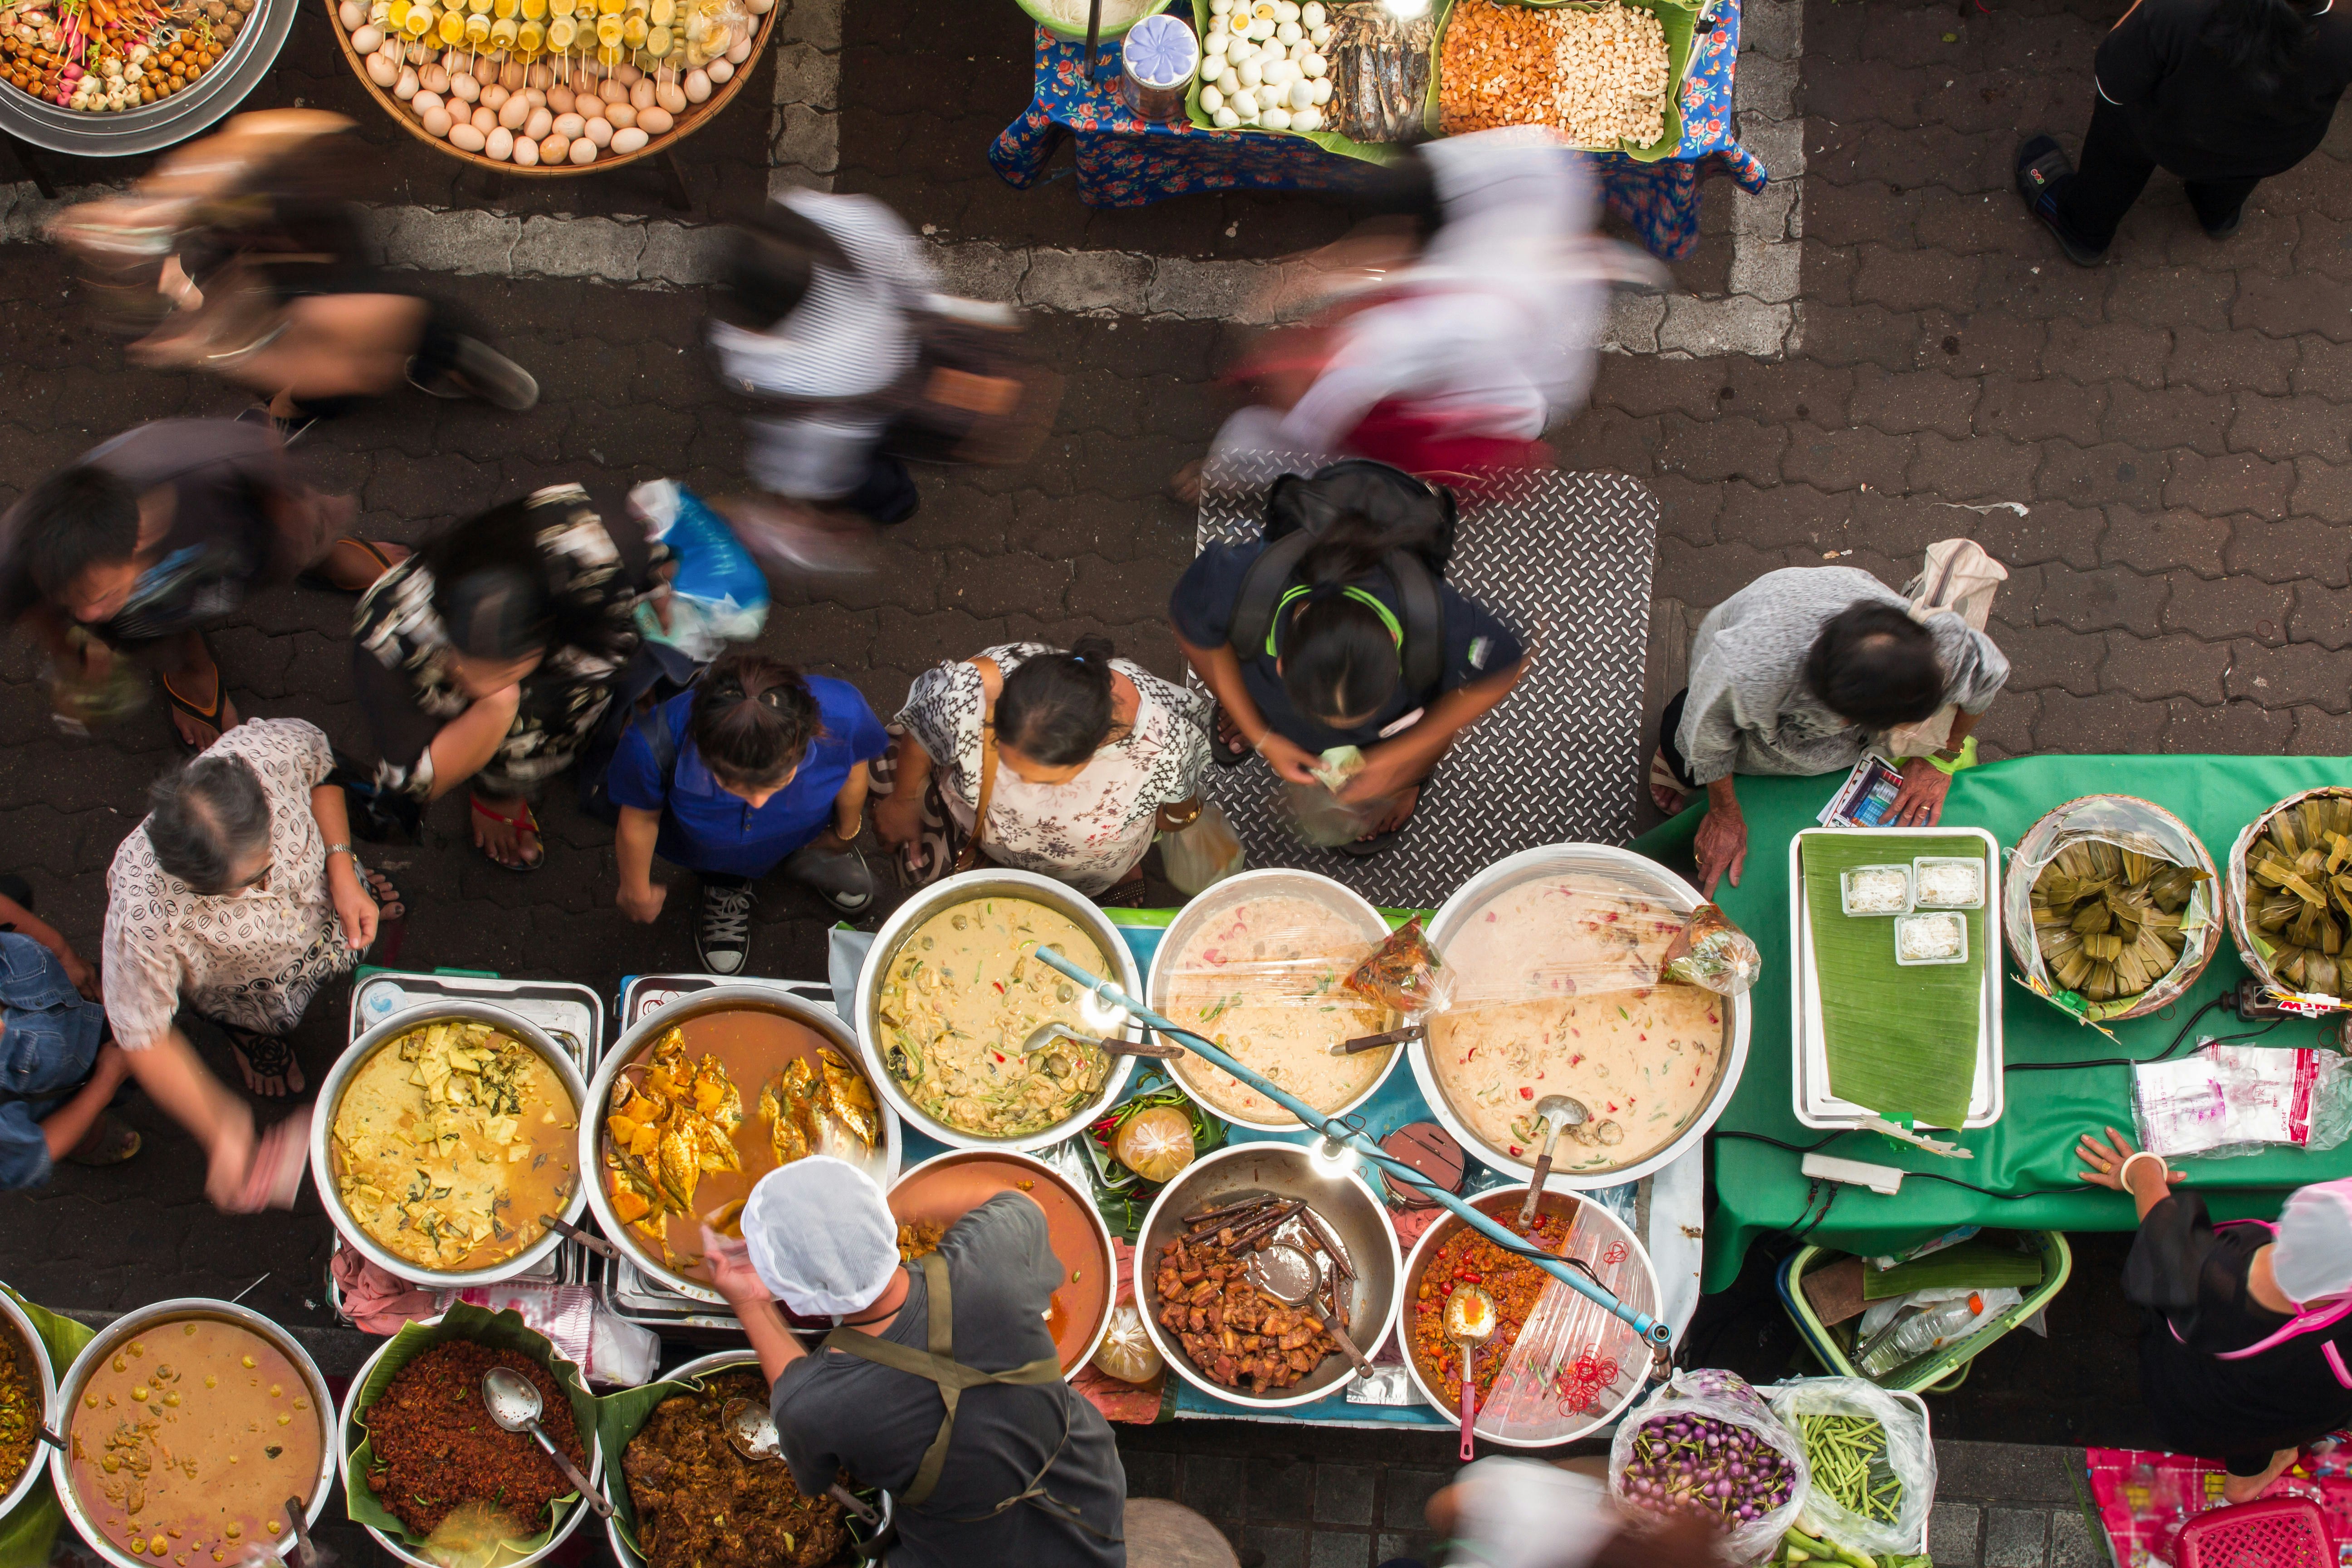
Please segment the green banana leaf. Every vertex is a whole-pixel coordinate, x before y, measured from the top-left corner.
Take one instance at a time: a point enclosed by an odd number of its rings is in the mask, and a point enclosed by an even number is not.
[[[50,1480],[45,1477],[36,1484],[17,1508],[0,1521],[0,1568],[32,1568],[48,1563],[64,1514]],[[76,1355],[95,1338],[95,1331],[72,1319],[47,1311],[7,1287],[0,1286],[31,1320],[60,1379]],[[31,1462],[46,1468],[47,1449],[37,1447]]]
[[[682,1379],[664,1379],[601,1397],[597,1401],[597,1432],[603,1453],[614,1457],[608,1473],[621,1477],[620,1458],[657,1406],[667,1398],[698,1392],[702,1385],[702,1376]],[[625,1477],[607,1485],[607,1494],[621,1537],[630,1550],[641,1558],[645,1555],[638,1542],[633,1500]],[[757,1370],[757,1361],[746,1363]]]
[[[1384,165],[1400,160],[1408,150],[1401,143],[1362,143],[1330,132],[1250,131],[1246,133],[1275,137],[1290,136],[1308,140],[1328,152],[1360,161]],[[1212,118],[1200,106],[1200,92],[1203,84],[1196,73],[1186,93],[1187,118],[1194,127],[1203,130],[1216,130]],[[1208,29],[1208,0],[1192,0],[1196,36],[1205,39]],[[1130,920],[1121,923],[1147,923]]]
[[[380,1503],[363,1478],[374,1462],[371,1438],[366,1436],[365,1415],[403,1368],[425,1351],[449,1341],[470,1341],[494,1349],[520,1352],[548,1370],[563,1391],[589,1452],[591,1477],[594,1475],[600,1422],[597,1399],[587,1391],[576,1364],[559,1357],[549,1339],[528,1327],[520,1314],[510,1310],[494,1313],[461,1301],[452,1306],[437,1324],[409,1324],[394,1336],[361,1391],[341,1439],[346,1445],[358,1441],[348,1468],[352,1480],[345,1487],[347,1515],[355,1522],[375,1528],[411,1549],[427,1545]],[[543,1549],[573,1509],[583,1506],[576,1494],[566,1494],[551,1504],[549,1527],[530,1537],[502,1543],[516,1558]]]
[[[1656,163],[1675,155],[1683,136],[1684,123],[1680,104],[1680,89],[1689,71],[1699,7],[1684,0],[1622,0],[1623,5],[1650,11],[1660,20],[1667,52],[1670,89],[1665,105],[1663,132],[1658,141],[1645,149],[1622,138],[1614,149],[1601,148],[1586,151],[1616,151],[1637,161]],[[1438,0],[1429,83],[1423,115],[1424,129],[1432,138],[1444,136],[1440,106],[1444,36],[1455,7],[1455,0]],[[1535,9],[1552,9],[1564,5],[1585,10],[1598,9],[1606,0],[1492,0],[1496,4],[1523,5]]]

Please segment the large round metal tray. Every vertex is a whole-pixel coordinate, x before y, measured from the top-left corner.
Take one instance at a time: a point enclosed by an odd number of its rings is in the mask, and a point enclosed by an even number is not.
[[[54,1415],[58,1410],[56,1373],[47,1349],[28,1316],[5,1290],[0,1290],[0,1322],[5,1322],[25,1344],[40,1404],[35,1413],[37,1425],[54,1431]],[[0,1492],[0,1519],[7,1519],[47,1474],[41,1446],[37,1442],[28,1455],[23,1471],[5,1492]]]
[[[1601,845],[1563,844],[1534,847],[1507,858],[1472,878],[1444,902],[1428,926],[1429,941],[1443,957],[1449,943],[1488,900],[1519,883],[1571,873],[1613,877],[1680,912],[1694,911],[1703,900],[1689,884],[1654,861],[1622,848]],[[1635,1161],[1601,1170],[1549,1173],[1547,1190],[1597,1190],[1634,1181],[1663,1168],[1698,1145],[1726,1109],[1738,1081],[1748,1048],[1751,1014],[1747,995],[1727,999],[1726,1046],[1718,1056],[1716,1080],[1699,1111],[1668,1144]],[[1454,1110],[1434,1072],[1426,1039],[1413,1043],[1409,1054],[1416,1083],[1437,1120],[1469,1152],[1486,1164],[1526,1182],[1533,1179],[1533,1160],[1519,1158],[1475,1135]]]
[[[221,59],[192,87],[157,102],[113,113],[81,113],[42,101],[12,87],[0,87],[0,131],[37,146],[77,156],[112,157],[149,153],[199,134],[236,109],[274,64],[295,18],[300,0],[258,0]]]
[[[333,1175],[331,1137],[335,1116],[345,1086],[362,1063],[410,1030],[439,1021],[458,1020],[486,1024],[528,1046],[547,1062],[572,1098],[574,1117],[582,1116],[588,1102],[586,1086],[572,1058],[542,1028],[518,1015],[488,1003],[447,998],[393,1014],[360,1036],[330,1069],[319,1088],[310,1132],[310,1173],[331,1223],[345,1242],[372,1262],[395,1276],[437,1289],[458,1289],[498,1282],[529,1271],[562,1244],[563,1236],[551,1228],[511,1258],[485,1268],[445,1271],[431,1269],[388,1250],[367,1235],[343,1203]],[[584,1171],[559,1217],[576,1224],[585,1207],[593,1172]]]
[[[1028,1151],[1052,1146],[1087,1126],[1121,1098],[1135,1064],[1132,1056],[1116,1056],[1100,1090],[1062,1119],[1044,1128],[1013,1137],[992,1138],[960,1130],[934,1119],[911,1102],[887,1068],[878,1015],[878,993],[901,946],[924,921],[949,907],[992,895],[1031,900],[1065,915],[1091,935],[1114,969],[1108,978],[1132,997],[1142,989],[1137,966],[1124,939],[1093,902],[1063,884],[1036,874],[1007,868],[988,868],[947,878],[908,900],[883,925],[874,940],[857,984],[854,1010],[857,1039],[867,1074],[891,1107],[916,1130],[952,1148]],[[1142,1038],[1142,1026],[1118,1011],[1091,1003],[1088,1014],[1104,1037]],[[1066,954],[1082,967],[1093,962],[1085,954]]]
[[[338,1429],[331,1444],[346,1495],[368,1483],[353,1474],[352,1459],[362,1440],[357,1403],[379,1363],[394,1342],[388,1339],[367,1360],[353,1377],[339,1412]],[[593,1516],[583,1500],[572,1504],[544,1546],[534,1552],[499,1563],[499,1568],[528,1568],[553,1555],[583,1521]],[[395,1538],[372,1525],[362,1526],[389,1555],[412,1568],[445,1568],[434,1560],[413,1552]],[[603,1489],[603,1455],[598,1433],[593,1427],[581,1435],[588,1461],[586,1474],[591,1485]],[[122,1568],[155,1568],[152,1561],[142,1563],[127,1558],[121,1560]]]
[[[724,1305],[724,1299],[709,1286],[672,1270],[646,1250],[632,1229],[618,1219],[604,1184],[604,1145],[608,1101],[620,1071],[663,1033],[688,1020],[712,1013],[758,1011],[774,1014],[819,1035],[845,1056],[879,1090],[877,1077],[861,1057],[856,1040],[834,1012],[770,986],[724,984],[684,994],[648,1014],[606,1050],[588,1088],[579,1131],[578,1159],[586,1178],[588,1204],[604,1235],[625,1252],[639,1270],[668,1289],[709,1304]],[[902,1156],[901,1124],[890,1100],[877,1092],[885,1141],[868,1169],[878,1188],[887,1192],[897,1176]],[[744,1094],[748,1119],[761,1085],[737,1085]]]
[[[177,1298],[156,1302],[125,1314],[102,1329],[78,1355],[60,1382],[54,1408],[62,1413],[59,1435],[70,1440],[70,1416],[94,1371],[114,1354],[117,1347],[160,1324],[196,1317],[221,1319],[268,1341],[285,1356],[303,1379],[320,1435],[320,1465],[304,1501],[306,1522],[315,1527],[333,1489],[337,1471],[335,1435],[329,1424],[336,1405],[314,1361],[288,1331],[256,1311],[229,1301],[199,1298]],[[72,1482],[69,1451],[52,1449],[48,1471],[66,1516],[95,1553],[118,1568],[153,1568],[154,1558],[131,1555],[109,1542],[84,1509]]]
[[[1040,1159],[1007,1150],[953,1150],[923,1162],[908,1171],[889,1191],[889,1206],[902,1223],[927,1218],[946,1226],[1005,1191],[1020,1189],[1037,1200],[1052,1220],[1056,1205],[1065,1211],[1064,1241],[1055,1251],[1086,1312],[1074,1314],[1055,1345],[1066,1378],[1087,1365],[1108,1329],[1115,1302],[1118,1263],[1110,1232],[1091,1195]],[[1072,1220],[1083,1227],[1088,1253],[1075,1259],[1067,1254]]]
[[[744,1348],[708,1352],[658,1374],[658,1381],[689,1381],[741,1365],[759,1366],[758,1352]],[[877,1490],[871,1494],[871,1501],[881,1518],[877,1526],[869,1529],[851,1514],[845,1519],[852,1539],[850,1548],[834,1561],[838,1563],[866,1561],[866,1553],[859,1549],[863,1542],[880,1538],[889,1531],[894,1517],[894,1500],[889,1492]],[[605,1522],[606,1535],[614,1558],[625,1568],[646,1568],[646,1560],[629,1547],[616,1515]],[[624,1477],[620,1485],[627,1485],[623,1466],[616,1460],[615,1473]],[[632,1438],[637,1434],[634,1430],[626,1436]]]
[[[1609,1424],[1643,1392],[1648,1354],[1628,1324],[1611,1319],[1624,1342],[1635,1347],[1625,1352],[1643,1364],[1633,1374],[1621,1373],[1616,1391],[1584,1413],[1534,1422],[1497,1423],[1482,1408],[1474,1425],[1475,1435],[1507,1447],[1543,1447],[1575,1440]],[[1619,1292],[1635,1309],[1655,1314],[1662,1294],[1648,1250],[1605,1205],[1578,1195],[1551,1190],[1549,1185],[1538,1202],[1539,1212],[1572,1221],[1580,1215],[1599,1223],[1601,1231],[1629,1252],[1618,1261],[1639,1266],[1623,1271]],[[1450,1210],[1424,1231],[1414,1246],[1405,1267],[1401,1299],[1415,1301],[1436,1249],[1469,1225]],[[1416,1388],[1432,1407],[1459,1424],[1459,1386],[1434,1387],[1415,1347],[1413,1320],[1408,1314],[1398,1327],[1403,1357]],[[1524,1185],[1483,1193],[1469,1200],[1474,1207],[1507,1225],[1514,1224],[1528,1190]],[[1497,1339],[1478,1353],[1508,1354]]]
[[[1286,1391],[1259,1394],[1217,1384],[1194,1366],[1177,1341],[1158,1321],[1160,1303],[1154,1285],[1157,1261],[1166,1244],[1185,1235],[1184,1215],[1260,1194],[1305,1199],[1339,1240],[1356,1274],[1348,1301],[1349,1333],[1367,1358],[1373,1356],[1398,1320],[1402,1253],[1383,1206],[1354,1170],[1319,1164],[1305,1145],[1263,1141],[1232,1144],[1197,1161],[1163,1187],[1146,1216],[1133,1255],[1137,1303],[1147,1334],[1170,1368],[1209,1396],[1243,1408],[1272,1409],[1302,1405],[1328,1396],[1356,1375],[1347,1357],[1336,1353]]]
[[[1150,976],[1149,1005],[1165,1016],[1177,954],[1202,926],[1237,904],[1253,898],[1292,896],[1318,901],[1359,921],[1368,948],[1384,940],[1389,929],[1376,908],[1351,889],[1320,874],[1285,867],[1246,871],[1223,880],[1188,902],[1168,927],[1155,951]],[[1279,1121],[1254,1121],[1236,1116],[1204,1098],[1186,1079],[1182,1058],[1169,1065],[1179,1084],[1211,1112],[1237,1125],[1270,1131],[1297,1131],[1303,1124],[1285,1112]],[[1404,1053],[1401,1046],[1381,1047],[1381,1068],[1364,1089],[1330,1111],[1333,1116],[1346,1116],[1377,1093]]]

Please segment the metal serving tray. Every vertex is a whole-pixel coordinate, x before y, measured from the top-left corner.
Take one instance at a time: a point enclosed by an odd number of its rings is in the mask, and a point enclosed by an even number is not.
[[[1807,828],[1791,838],[1789,850],[1790,920],[1793,953],[1790,978],[1793,1111],[1801,1124],[1816,1129],[1847,1129],[1864,1125],[1879,1114],[1831,1094],[1819,988],[1813,972],[1812,930],[1801,858],[1802,841],[1814,835],[1838,833],[1888,833],[1914,839],[1940,839],[1982,845],[1988,860],[1983,951],[1971,950],[1969,962],[1979,966],[1981,984],[1978,1048],[1966,1129],[1981,1128],[1998,1121],[2004,1111],[2000,908],[1997,892],[2000,870],[2000,845],[1990,833],[1981,828],[1944,826],[1927,828]]]
[[[603,1002],[590,986],[566,982],[513,981],[489,976],[384,970],[362,978],[353,986],[350,1002],[347,1043],[393,1014],[441,1000],[460,999],[490,1002],[538,1025],[564,1049],[584,1079],[591,1075],[604,1041]],[[544,1261],[516,1278],[543,1283],[573,1284],[589,1282],[588,1254],[576,1243],[565,1239]],[[326,1299],[343,1322],[341,1295],[331,1267],[325,1279]],[[346,1245],[338,1232],[331,1250],[340,1253]]]

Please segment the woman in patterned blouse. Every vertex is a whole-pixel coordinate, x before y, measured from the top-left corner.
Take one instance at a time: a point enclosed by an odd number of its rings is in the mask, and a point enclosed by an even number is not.
[[[913,682],[892,751],[892,793],[875,806],[875,826],[883,841],[920,855],[923,795],[937,771],[940,803],[966,833],[971,831],[984,769],[984,738],[992,734],[997,763],[980,851],[993,863],[1051,876],[1102,901],[1130,901],[1142,887],[1140,863],[1159,829],[1181,827],[1198,815],[1197,789],[1209,761],[1206,700],[1116,657],[1108,639],[1088,637],[1066,653],[1034,643],[993,647],[971,660],[944,662]]]

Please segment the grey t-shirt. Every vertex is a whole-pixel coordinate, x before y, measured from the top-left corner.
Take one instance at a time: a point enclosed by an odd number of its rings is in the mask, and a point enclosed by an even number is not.
[[[1843,772],[1857,763],[1873,735],[1846,722],[1811,692],[1803,676],[1806,658],[1823,624],[1853,604],[1876,602],[1907,610],[1910,602],[1867,572],[1849,567],[1796,567],[1767,573],[1707,614],[1694,637],[1689,663],[1688,696],[1676,737],[1693,783],[1702,785],[1733,773],[1801,775]],[[1986,711],[2008,679],[2009,661],[1985,634],[1972,630],[1958,614],[1946,613],[1927,620],[1946,680],[1944,700],[1974,715]]]
[[[937,1487],[921,1509],[899,1509],[899,1542],[888,1553],[888,1568],[971,1568],[976,1564],[1017,1564],[1021,1568],[1122,1568],[1125,1479],[1108,1424],[1089,1401],[1058,1382],[1036,1387],[982,1384],[962,1394],[950,1447]],[[844,1468],[863,1482],[903,1493],[937,1433],[945,1407],[936,1384],[837,1352],[825,1352],[796,1361],[775,1384],[772,1408],[794,1479],[804,1493],[818,1494]],[[1033,1200],[1010,1192],[983,1204],[948,1230],[940,1247],[950,1284],[954,1360],[982,1371],[1003,1372],[1056,1353],[1043,1317],[1064,1273],[1050,1247],[1045,1215]],[[919,1350],[928,1348],[928,1284],[917,1266],[903,1306],[881,1338]],[[1003,1500],[1019,1493],[1049,1459],[1043,1483],[1048,1495],[982,1520]]]

